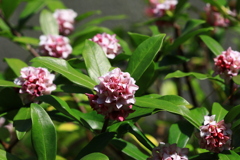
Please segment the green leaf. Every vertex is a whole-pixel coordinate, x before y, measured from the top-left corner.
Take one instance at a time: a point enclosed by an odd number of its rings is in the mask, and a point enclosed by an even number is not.
[[[76,19],[74,20],[78,22],[83,20],[89,17],[94,15],[98,15],[101,14],[101,10],[95,10],[93,11],[89,11],[80,15],[75,18]]]
[[[202,40],[207,46],[215,55],[216,56],[220,55],[224,50],[222,47],[217,41],[210,37],[205,35],[201,35],[200,37]]]
[[[54,18],[52,13],[46,10],[43,10],[40,15],[40,23],[42,31],[45,35],[57,35],[59,34],[59,30],[57,22],[55,18]]]
[[[240,156],[235,152],[231,150],[227,151],[222,152],[224,153],[220,153],[218,154],[219,160],[235,160],[240,159]]]
[[[149,38],[149,36],[140,34],[138,33],[134,33],[128,32],[128,34],[131,38],[135,44],[137,46],[141,44],[142,42]]]
[[[17,78],[18,77],[20,76],[20,72],[22,68],[27,67],[29,66],[24,62],[19,59],[11,58],[4,58],[4,62],[5,60],[6,62],[15,74]]]
[[[32,58],[31,62],[38,62],[44,65],[44,66],[61,74],[68,79],[74,83],[84,87],[88,88],[92,90],[96,84],[96,82],[95,82],[87,76],[79,72],[70,66],[67,61],[63,60],[63,59],[48,57],[37,57],[33,59]]]
[[[0,35],[8,38],[12,38],[13,36],[13,35],[10,28],[9,27],[4,21],[3,19],[0,19]]]
[[[206,22],[204,20],[196,19],[191,19],[188,21],[187,22],[182,32],[182,34],[184,34],[188,33],[194,29],[196,27]]]
[[[39,45],[39,39],[34,38],[30,37],[15,37],[14,36],[13,41],[25,44],[29,44],[37,46]]]
[[[168,101],[178,106],[186,106],[190,105],[188,101],[187,101],[183,98],[179,96],[175,95],[165,95],[160,97],[157,99]]]
[[[192,125],[185,121],[181,121],[179,122],[175,123],[177,124],[172,124],[169,130],[169,134],[168,141],[169,144],[173,144],[176,143],[178,147],[183,148],[185,147],[194,130],[194,127]]]
[[[239,85],[240,85],[240,75],[236,76],[233,76],[232,79],[234,82],[235,83]]]
[[[51,1],[48,0],[46,1],[45,2],[46,6],[53,12],[57,9],[65,9],[66,8],[64,4],[59,0],[49,0]]]
[[[1,3],[1,8],[4,14],[4,17],[7,19],[9,19],[12,14],[15,10],[19,4],[20,1],[18,0],[2,0]]]
[[[79,160],[85,156],[91,153],[97,152],[101,152],[115,136],[116,133],[112,132],[105,132],[107,133],[103,133],[96,136],[82,149],[75,159],[75,160]]]
[[[202,28],[195,31],[190,32],[181,36],[175,40],[173,44],[166,48],[166,52],[176,49],[178,48],[176,47],[178,47],[189,39],[199,34],[213,30],[213,28],[211,27],[207,28]]]
[[[224,119],[225,121],[225,123],[231,123],[240,113],[240,105],[236,105],[238,106],[233,107],[226,115]]]
[[[140,151],[139,151],[137,147],[131,143],[128,142],[121,139],[113,139],[111,142],[111,144],[115,146],[118,150],[124,153],[130,157],[136,160],[145,160],[150,156],[148,156],[144,154]]]
[[[200,125],[199,126],[202,126],[202,124],[204,121],[204,116],[205,116],[209,114],[208,110],[204,107],[198,107],[200,108],[195,108],[190,110],[190,113],[191,117],[194,117],[196,123]],[[200,127],[197,127],[197,128],[198,129]]]
[[[180,14],[181,10],[183,9],[185,5],[188,0],[182,0],[178,1],[178,4],[176,5],[176,9],[174,11],[174,15],[176,15]]]
[[[153,113],[155,109],[151,108],[142,108],[144,107],[133,106],[133,110],[135,110],[134,112],[129,115],[126,119],[127,120],[129,120],[143,117],[153,114]]]
[[[96,43],[89,40],[86,40],[85,42],[85,46],[82,54],[85,61],[86,66],[90,77],[96,82],[99,83],[99,81],[98,77],[102,76],[108,72],[111,67],[111,65],[106,56],[106,55],[101,47],[97,44]]]
[[[30,108],[22,107],[18,112],[16,116],[14,118],[13,126],[14,126],[16,131],[17,137],[20,140],[24,137],[25,133],[30,129],[32,125],[31,118],[31,110]]]
[[[66,102],[59,98],[53,95],[43,95],[45,96],[41,96],[37,98],[39,100],[47,103],[52,105],[53,106],[59,111],[68,116],[73,118],[74,119],[78,121],[80,120],[71,109]]]
[[[126,71],[129,72],[132,77],[137,81],[142,75],[152,62],[154,58],[159,51],[161,47],[165,34],[161,34],[149,38],[140,44],[137,48],[133,53],[129,61],[128,67],[127,67]]]
[[[189,61],[190,59],[183,56],[175,55],[167,55],[165,56],[161,59],[161,60],[159,64],[160,68],[162,66],[166,66],[173,65],[182,64]]]
[[[37,156],[39,160],[55,160],[56,156],[57,146],[57,138],[56,131],[54,125],[52,121],[44,109],[40,106],[38,104],[32,103],[31,105],[31,109],[32,129],[32,140],[34,148],[36,152]]]
[[[109,158],[105,155],[101,153],[95,152],[97,153],[92,153],[87,155],[80,159],[81,160],[94,160],[92,159],[97,160],[109,160]]]
[[[3,87],[15,87],[20,88],[20,86],[16,85],[14,82],[10,81],[0,80],[0,86]]]
[[[224,84],[225,83],[217,78],[212,77],[205,74],[198,73],[194,72],[190,72],[186,73],[178,70],[172,73],[170,73],[163,79],[175,78],[179,78],[189,76],[193,76],[198,79],[201,80],[209,79],[214,80],[215,80]]]
[[[1,149],[0,150],[0,159],[3,160],[21,160],[19,158]]]
[[[217,122],[218,122],[224,119],[224,118],[228,112],[227,110],[222,107],[219,103],[215,102],[212,107],[212,115],[216,115],[215,120]]]
[[[178,114],[182,116],[186,119],[193,125],[197,128],[200,128],[198,127],[202,125],[196,122],[198,121],[194,118],[196,117],[191,116],[189,109],[184,106],[180,105],[178,106],[168,101],[155,99],[151,99],[151,101],[149,101],[149,98],[140,97],[136,97],[136,101],[135,105],[143,107],[151,108],[160,109],[173,113]]]

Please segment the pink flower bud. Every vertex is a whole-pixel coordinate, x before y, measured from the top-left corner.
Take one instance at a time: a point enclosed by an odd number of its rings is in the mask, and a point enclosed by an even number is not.
[[[55,17],[57,21],[59,26],[59,32],[60,34],[65,36],[71,34],[74,29],[74,20],[77,16],[77,13],[75,12],[71,9],[58,9],[53,13],[54,19]]]
[[[41,53],[45,56],[49,56],[59,58],[63,58],[63,59],[67,58],[72,51],[72,48],[70,44],[69,43],[69,39],[66,37],[65,37],[58,35],[43,35],[41,36],[40,37],[40,44],[39,42],[40,50],[39,48],[40,52]]]
[[[102,34],[98,34],[96,35],[91,39],[90,40],[96,43],[100,46],[101,46],[106,55],[109,59],[114,59],[118,54],[122,53],[122,48],[118,42],[118,40],[114,37],[116,37],[115,33],[114,35],[106,34],[108,33],[104,33]]]
[[[189,149],[187,148],[181,148],[177,147],[177,144],[171,144],[173,145],[163,143],[161,142],[158,147],[155,147],[152,151],[152,158],[148,158],[148,160],[188,160],[187,153],[188,155]]]
[[[17,85],[23,86],[19,89],[19,92],[22,96],[23,102],[26,103],[32,102],[34,98],[39,96],[52,94],[51,93],[52,91],[56,89],[56,85],[52,83],[56,75],[50,73],[47,69],[39,67],[40,68],[30,67],[25,67],[21,69],[21,73],[20,77],[16,78],[13,82]]]
[[[221,55],[218,55],[215,59],[214,57],[215,65],[215,70],[214,75],[215,75],[219,74],[222,78],[226,79],[231,78],[234,76],[237,76],[240,68],[240,53],[237,51],[233,51],[230,46],[227,51],[223,51]]]
[[[101,114],[105,116],[105,118],[109,118],[113,120],[117,120],[122,121],[131,113],[135,111],[133,109],[132,111],[132,106],[135,102],[134,94],[137,89],[138,91],[138,87],[139,86],[135,85],[135,79],[131,78],[129,73],[125,72],[120,72],[122,71],[118,68],[117,68],[100,77],[99,76],[100,84],[95,86],[94,89],[96,91],[96,95],[90,94],[85,94],[87,95],[90,102],[91,107],[95,110],[96,110],[98,114]]]
[[[212,116],[206,116],[204,117],[205,121],[204,120],[204,125],[200,127],[200,135],[196,135],[199,139],[200,147],[208,150],[212,152],[218,153],[223,151],[224,150],[230,150],[231,148],[231,140],[232,132],[230,128],[231,125],[229,124],[225,124],[223,119],[219,122],[217,124],[215,120],[214,122],[215,115]]]

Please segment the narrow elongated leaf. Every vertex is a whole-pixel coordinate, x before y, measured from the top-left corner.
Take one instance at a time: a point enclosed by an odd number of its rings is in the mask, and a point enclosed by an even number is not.
[[[31,109],[32,129],[32,140],[34,148],[37,154],[38,159],[41,160],[55,160],[56,157],[57,145],[56,131],[54,125],[52,121],[44,109],[40,106],[38,104],[32,103],[31,105]]]
[[[215,55],[216,56],[220,55],[224,50],[222,47],[217,41],[210,37],[205,35],[201,35],[200,37],[202,40],[207,46]]]
[[[19,158],[1,149],[0,150],[0,159],[3,160],[21,160]]]
[[[184,7],[188,0],[180,0],[177,5],[175,10],[174,11],[174,15],[177,16],[181,11]]]
[[[101,153],[97,152],[96,153],[92,153],[87,155],[80,159],[81,160],[94,160],[92,159],[97,160],[109,160],[109,158],[105,155]]]
[[[142,42],[149,38],[149,36],[140,34],[138,33],[134,33],[128,32],[129,35],[135,44],[137,46],[141,44]]]
[[[12,14],[16,8],[19,4],[20,1],[18,0],[2,0],[1,3],[1,8],[4,14],[4,17],[7,19],[9,19]]]
[[[217,115],[215,117],[215,121],[218,122],[224,119],[224,118],[228,112],[227,110],[222,107],[219,103],[215,102],[212,107],[212,115]]]
[[[79,72],[70,66],[65,60],[56,58],[48,57],[37,57],[31,60],[32,62],[36,62],[40,63],[46,67],[57,72],[61,74],[68,79],[74,83],[90,89],[92,90],[93,88],[96,84],[96,82],[95,82],[87,76]]]
[[[174,104],[174,105],[181,106],[186,106],[190,105],[188,101],[181,97],[176,95],[165,95],[160,97],[157,99],[168,101]]]
[[[114,138],[116,133],[112,132],[105,132],[107,133],[103,133],[96,136],[82,149],[75,159],[75,160],[79,160],[85,156],[91,153],[97,152],[101,152],[110,141]]]
[[[236,160],[240,159],[240,156],[235,152],[231,150],[227,151],[222,152],[224,153],[220,153],[218,154],[219,160]]]
[[[182,34],[184,34],[188,33],[194,29],[196,27],[206,22],[204,20],[196,19],[191,19],[188,21],[187,22],[182,32]]]
[[[113,139],[111,142],[111,144],[115,146],[118,149],[127,155],[136,160],[146,160],[149,156],[144,154],[140,151],[139,151],[137,147],[131,143],[128,142],[121,139]]]
[[[178,147],[183,148],[185,147],[194,130],[194,127],[192,125],[185,121],[181,121],[175,124],[172,124],[169,130],[169,132],[168,143],[171,144],[176,143]]]
[[[75,18],[76,21],[81,21],[91,16],[101,14],[101,10],[95,10],[93,11],[89,11],[80,15]]]
[[[46,10],[43,10],[40,15],[40,23],[42,31],[45,35],[57,35],[59,34],[58,25],[56,19],[54,18],[52,13]]]
[[[0,86],[3,87],[15,87],[19,88],[20,86],[17,85],[11,81],[0,80]]]
[[[213,30],[213,28],[211,27],[207,28],[205,28],[199,29],[195,31],[190,32],[181,36],[174,41],[174,43],[167,48],[166,51],[168,51],[173,50],[178,48],[176,47],[178,47],[189,39],[199,34],[207,32]]]
[[[89,40],[86,40],[85,42],[85,46],[82,54],[85,61],[86,66],[90,77],[96,82],[99,83],[99,81],[98,77],[102,76],[108,72],[111,67],[111,65],[106,56],[102,48],[97,44],[96,43]]]
[[[13,124],[15,128],[17,134],[17,138],[20,140],[22,139],[26,132],[30,129],[32,125],[31,118],[31,112],[30,108],[22,107],[18,112],[16,116],[15,115]]]
[[[66,8],[64,4],[59,0],[54,0],[48,1],[49,0],[45,1],[47,7],[53,12],[57,9],[65,9]]]
[[[233,121],[240,113],[240,105],[236,105],[238,106],[233,107],[226,115],[224,119],[226,123],[229,123]]]
[[[200,108],[195,108],[190,110],[190,113],[191,117],[194,117],[196,123],[200,125],[201,127],[201,125],[204,121],[204,116],[208,115],[209,114],[208,110],[204,107],[198,107]]]
[[[4,59],[9,66],[13,71],[15,73],[16,77],[19,77],[20,76],[20,72],[22,68],[27,67],[29,66],[24,62],[19,59],[11,58],[6,58]]]
[[[197,123],[197,119],[196,121],[195,117],[191,116],[189,109],[184,106],[179,106],[175,105],[172,103],[168,101],[155,99],[151,99],[151,101],[150,102],[148,98],[140,97],[138,97],[137,96],[135,105],[143,107],[151,108],[160,109],[173,113],[181,115],[186,119],[193,125],[197,128],[202,124]]]
[[[80,120],[70,108],[66,102],[59,98],[53,95],[43,95],[45,96],[41,96],[37,98],[39,100],[47,103],[52,105],[53,106],[59,111],[68,116],[73,118],[74,119],[78,121]]]
[[[149,38],[140,44],[137,48],[133,53],[129,61],[128,67],[127,67],[126,71],[129,72],[132,77],[137,81],[142,75],[152,62],[154,58],[159,51],[162,45],[163,40],[165,36],[164,34],[160,34]]]
[[[25,44],[38,45],[39,45],[39,39],[34,38],[30,37],[14,37],[13,41]]]

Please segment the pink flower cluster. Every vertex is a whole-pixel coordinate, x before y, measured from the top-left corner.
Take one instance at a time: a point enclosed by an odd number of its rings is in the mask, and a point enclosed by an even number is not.
[[[25,67],[21,69],[21,73],[20,77],[16,78],[13,82],[17,85],[23,86],[19,89],[19,92],[22,96],[23,102],[26,103],[33,102],[34,98],[39,96],[52,94],[51,93],[52,91],[56,89],[56,85],[52,83],[56,75],[50,73],[47,69],[39,67],[40,68],[30,67]]]
[[[96,43],[100,46],[101,46],[106,55],[109,59],[114,59],[118,54],[122,53],[122,48],[118,42],[119,42],[116,38],[116,34],[112,35],[105,33],[101,33],[103,34],[98,34],[96,35],[91,39],[90,40]]]
[[[177,144],[174,144],[170,145],[171,144],[160,143],[158,147],[154,148],[152,151],[152,158],[148,158],[148,160],[188,160],[187,153],[188,155],[189,149],[187,148],[181,148],[177,147]]]
[[[198,136],[200,140],[200,147],[208,150],[212,152],[218,153],[223,151],[224,150],[230,150],[231,148],[231,138],[232,132],[230,128],[230,124],[225,124],[223,119],[219,122],[214,121],[215,117],[215,115],[211,115],[213,116],[206,116],[204,117],[205,121],[204,120],[204,125],[200,127],[200,136]]]
[[[230,24],[230,20],[226,18],[218,11],[216,7],[212,6],[209,4],[207,4],[205,8],[206,16],[207,23],[208,23],[213,26],[224,27],[228,27]],[[234,16],[236,15],[236,13],[229,10],[228,9],[228,14]]]
[[[60,35],[42,35],[41,37],[40,35],[40,40],[39,47],[40,45],[39,52],[45,56],[49,56],[58,58],[62,58],[64,59],[68,57],[72,52],[72,48],[70,44],[69,43],[69,39]]]
[[[85,94],[87,95],[90,102],[91,107],[95,110],[96,110],[98,114],[101,114],[105,116],[105,118],[108,118],[113,120],[124,121],[125,119],[129,114],[130,113],[134,112],[134,110],[132,110],[132,106],[135,102],[134,94],[137,89],[138,91],[138,87],[139,86],[135,85],[135,81],[134,79],[130,77],[130,74],[126,72],[122,72],[119,68],[115,69],[100,77],[99,76],[100,84],[95,86],[94,89],[96,91],[96,95],[92,94]]]
[[[220,55],[215,58],[214,57],[215,65],[215,70],[214,75],[220,74],[221,77],[225,79],[226,78],[230,78],[234,76],[237,76],[240,69],[240,52],[232,50],[230,46],[227,51],[223,51],[221,55]]]
[[[74,29],[74,20],[77,16],[77,13],[75,12],[71,9],[57,9],[53,14],[54,18],[57,20],[59,28],[59,32],[60,34],[65,36],[71,34]]]
[[[173,11],[175,8],[178,2],[178,0],[149,0],[150,5],[149,6],[146,11],[147,15],[151,16],[152,17],[161,17],[165,15],[167,11]]]

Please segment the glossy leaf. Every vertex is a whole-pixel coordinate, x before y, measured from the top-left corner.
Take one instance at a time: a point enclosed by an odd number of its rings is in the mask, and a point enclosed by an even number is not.
[[[191,19],[188,21],[187,22],[182,32],[182,34],[184,34],[188,33],[194,29],[196,27],[206,22],[204,20],[196,19]]]
[[[16,131],[17,137],[20,141],[23,138],[27,131],[31,128],[32,124],[31,119],[31,110],[30,108],[22,107],[18,112],[16,116],[14,118],[13,126],[14,126]]]
[[[116,133],[112,132],[105,132],[107,133],[103,133],[96,136],[82,149],[75,159],[75,160],[79,160],[85,156],[91,153],[97,152],[101,152],[115,136]]]
[[[39,100],[47,103],[52,105],[53,106],[59,111],[68,116],[71,117],[76,120],[79,121],[78,115],[77,117],[75,114],[70,108],[66,102],[59,98],[53,95],[43,95],[45,96],[41,96],[37,98]]]
[[[216,56],[220,55],[224,50],[222,47],[217,41],[210,37],[205,35],[201,35],[200,37],[202,40],[207,46],[215,55]]]
[[[36,152],[37,156],[39,160],[55,160],[56,156],[57,146],[57,138],[56,131],[54,125],[52,121],[44,109],[40,106],[38,104],[32,103],[31,105],[31,109],[32,129],[32,140],[34,148]]]
[[[200,126],[202,126],[202,124],[204,121],[204,116],[205,116],[209,114],[208,110],[204,107],[199,107],[197,108],[191,109],[190,112],[191,117],[194,117],[196,123]],[[199,128],[198,126],[197,129]]]
[[[57,72],[61,74],[68,79],[74,83],[87,88],[92,89],[96,84],[96,82],[95,82],[87,76],[79,72],[70,66],[67,61],[66,61],[62,59],[55,58],[49,57],[37,57],[35,58],[30,61],[35,62],[36,62],[40,63],[46,67]]]
[[[88,155],[87,155],[80,159],[81,160],[94,160],[92,159],[97,160],[109,160],[109,158],[105,155],[101,153],[95,152],[97,153],[92,153]]]
[[[89,17],[94,15],[98,15],[102,13],[101,12],[100,10],[96,10],[92,11],[89,11],[80,15],[75,18],[76,21],[81,21]]]
[[[0,86],[3,87],[15,87],[19,88],[21,87],[17,85],[13,82],[12,81],[0,80]]]
[[[168,101],[174,104],[174,105],[181,106],[186,106],[190,105],[188,101],[181,97],[176,95],[165,95],[160,97],[157,99]]]
[[[99,45],[94,42],[87,40],[85,42],[85,46],[82,54],[85,61],[86,66],[90,77],[96,82],[99,83],[99,81],[98,77],[102,76],[108,72],[111,67],[111,65],[106,56],[106,55],[103,50]]]
[[[235,152],[231,150],[227,151],[222,152],[224,153],[220,153],[218,154],[219,160],[235,160],[240,159],[240,156]]]
[[[65,9],[66,8],[64,4],[59,0],[50,0],[52,1],[46,0],[48,1],[45,1],[47,7],[53,12],[57,9]]]
[[[34,38],[30,37],[15,37],[14,36],[13,41],[20,43],[27,44],[35,45],[38,46],[39,44],[39,39]]]
[[[198,79],[201,80],[209,79],[214,80],[220,82],[224,84],[225,83],[217,78],[209,76],[205,74],[193,72],[190,72],[186,73],[178,70],[172,73],[170,73],[163,79],[175,78],[179,78],[189,76],[193,76]]]
[[[130,157],[136,160],[146,160],[149,156],[144,154],[140,151],[139,151],[137,147],[131,143],[128,142],[121,139],[113,139],[111,142],[111,144],[115,146],[116,148]]]
[[[17,157],[1,149],[0,150],[0,159],[3,160],[22,160]]]
[[[161,47],[163,40],[165,36],[164,34],[160,34],[149,38],[140,44],[137,48],[133,53],[129,61],[128,67],[127,67],[126,71],[130,73],[131,77],[132,77],[137,81],[142,75],[152,62],[154,58],[159,51]]]
[[[215,102],[212,107],[212,115],[217,115],[215,117],[215,121],[218,122],[224,119],[224,118],[228,112],[227,110],[222,107],[219,103]]]
[[[153,113],[155,109],[151,108],[147,108],[135,106],[133,106],[133,110],[135,110],[134,112],[129,115],[126,119],[128,120],[135,119],[147,116],[153,114]]]
[[[189,39],[199,34],[207,32],[213,30],[213,28],[211,27],[207,28],[202,28],[195,31],[190,32],[181,36],[174,41],[174,43],[167,48],[166,51],[168,51],[173,50],[178,48],[176,47],[178,47]]]
[[[168,101],[155,99],[151,99],[151,101],[150,102],[148,98],[140,97],[138,97],[137,96],[135,105],[143,107],[151,108],[160,109],[173,113],[181,115],[186,119],[193,125],[197,128],[202,124],[197,123],[197,119],[196,121],[195,117],[191,116],[189,109],[184,106],[180,105],[178,106]]]
[[[20,76],[20,72],[22,68],[27,67],[29,66],[24,62],[19,59],[11,58],[6,58],[4,59],[8,65],[13,71],[15,73],[16,77],[19,77]]]
[[[57,22],[55,18],[54,18],[52,13],[46,10],[43,10],[40,15],[40,23],[42,31],[45,35],[57,35],[59,34],[59,30]]]
[[[225,123],[231,123],[240,113],[240,105],[236,105],[238,106],[233,107],[226,115],[224,119],[225,121]]]
[[[169,130],[169,134],[168,141],[169,144],[173,144],[176,143],[178,147],[183,148],[185,147],[194,130],[194,127],[192,125],[185,121],[181,121],[179,122],[175,123],[177,124],[172,124]]]
[[[131,38],[135,44],[137,46],[141,44],[142,42],[149,38],[149,36],[140,34],[138,33],[134,33],[128,32],[128,34]]]

